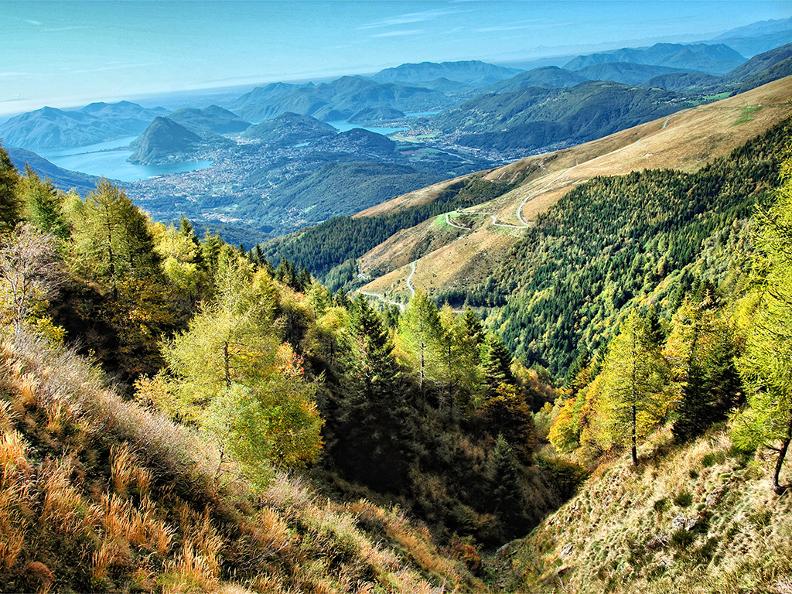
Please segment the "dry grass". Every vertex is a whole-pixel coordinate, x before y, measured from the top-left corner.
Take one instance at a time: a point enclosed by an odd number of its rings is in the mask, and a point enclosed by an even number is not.
[[[516,578],[510,587],[525,592],[576,592],[580,591],[670,593],[696,593],[781,592],[792,577],[792,560],[788,554],[792,536],[792,498],[774,496],[769,484],[767,462],[734,457],[726,434],[717,431],[685,447],[670,447],[667,434],[660,434],[646,453],[657,458],[634,470],[625,457],[603,467],[584,486],[578,495],[544,521],[504,559]]]

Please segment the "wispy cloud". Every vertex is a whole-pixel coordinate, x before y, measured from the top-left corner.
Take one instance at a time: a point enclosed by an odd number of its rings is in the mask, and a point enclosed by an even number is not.
[[[24,22],[31,25],[36,26],[41,26],[44,24],[40,21],[31,19],[24,19]]]
[[[414,24],[433,20],[442,17],[470,11],[454,9],[432,9],[418,12],[407,13],[367,23],[358,27],[359,30],[363,30],[392,27],[408,24]]]
[[[563,26],[571,26],[573,23],[565,22],[549,22],[545,20],[540,20],[536,20],[515,22],[510,24],[496,25],[474,28],[473,31],[479,33],[502,32],[536,29],[542,29],[555,28]]]
[[[0,71],[0,78],[7,77],[15,77],[30,76],[31,74],[27,72],[9,71]]]
[[[399,37],[417,35],[425,32],[421,29],[410,29],[408,30],[397,30],[384,32],[370,35],[371,38],[380,38]]]
[[[47,27],[42,30],[45,32],[61,32],[77,30],[81,30],[92,29],[93,27],[86,25],[66,25],[68,26],[52,27]]]

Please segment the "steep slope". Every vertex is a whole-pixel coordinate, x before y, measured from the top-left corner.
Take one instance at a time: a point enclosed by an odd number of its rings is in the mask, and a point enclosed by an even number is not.
[[[28,165],[42,178],[50,180],[56,188],[67,191],[73,188],[83,195],[95,188],[98,178],[88,175],[63,169],[55,165],[37,154],[27,150],[10,147],[7,150],[14,166],[20,171],[24,171]]]
[[[580,488],[578,494],[545,520],[524,539],[505,547],[497,562],[512,578],[501,581],[499,589],[512,592],[577,592],[590,591],[658,593],[757,592],[784,594],[792,583],[792,561],[788,553],[792,535],[792,498],[772,494],[767,460],[747,460],[734,453],[729,437],[716,429],[688,446],[672,446],[666,433],[657,436],[641,453],[656,456],[642,463],[637,470],[631,467],[627,455],[604,465]]]
[[[515,188],[493,200],[466,210],[471,219],[470,231],[458,230],[458,236],[420,256],[412,284],[433,292],[466,289],[488,275],[494,263],[505,260],[510,247],[519,239],[524,229],[574,187],[593,177],[603,175],[620,175],[649,168],[675,168],[693,172],[711,158],[723,155],[791,115],[792,78],[786,78],[731,98],[685,111],[569,149],[528,158],[488,172],[485,180],[511,180],[523,174],[529,174]],[[437,225],[427,222],[405,231],[398,237],[393,237],[361,259],[363,273],[373,270],[389,272],[363,287],[366,291],[405,294],[404,280],[409,271],[405,265],[416,258],[408,245],[430,243],[432,235],[446,225],[441,220]],[[443,185],[439,185],[385,203],[366,213],[375,216],[396,211],[412,201],[430,202],[440,195]]]
[[[75,355],[24,334],[4,337],[0,349],[2,372],[0,404],[0,453],[4,465],[1,485],[0,528],[2,535],[0,582],[4,591],[72,591],[255,592],[350,591],[357,588],[403,592],[427,592],[439,587],[454,587],[464,591],[485,591],[486,587],[468,573],[462,563],[441,556],[423,529],[416,529],[396,511],[386,511],[363,500],[340,505],[318,497],[300,480],[278,475],[266,490],[256,494],[234,468],[219,471],[223,454],[204,436],[123,398],[105,386],[102,374]]]
[[[733,49],[722,43],[714,44],[686,44],[658,43],[649,47],[643,48],[626,48],[576,57],[563,66],[568,69],[576,71],[592,65],[609,63],[622,62],[659,66],[688,70],[700,71],[711,74],[721,74],[729,71],[745,62],[745,58]]]
[[[792,43],[790,43],[753,57],[748,62],[729,73],[728,78],[731,85],[738,91],[746,90],[792,74]]]
[[[137,147],[129,159],[132,163],[151,164],[177,160],[201,146],[201,137],[167,117],[156,117],[136,141]]]

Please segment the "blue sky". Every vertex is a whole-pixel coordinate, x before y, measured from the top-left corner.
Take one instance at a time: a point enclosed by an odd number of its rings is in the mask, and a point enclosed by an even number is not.
[[[480,59],[502,62],[628,43],[634,45],[644,40],[701,38],[759,20],[789,17],[789,0],[750,1],[704,0],[549,2],[534,1],[488,2],[453,0],[430,2],[398,1],[255,2],[212,1],[153,2],[107,1],[12,2],[0,0],[0,114],[46,106],[64,106],[178,90],[212,88],[278,80],[295,80],[371,71],[405,62],[429,60]]]

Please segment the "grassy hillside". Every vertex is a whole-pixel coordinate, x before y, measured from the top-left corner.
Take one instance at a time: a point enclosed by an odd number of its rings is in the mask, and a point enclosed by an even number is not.
[[[455,237],[419,257],[413,283],[432,292],[468,289],[488,274],[494,263],[505,261],[509,250],[536,219],[576,186],[596,176],[619,175],[651,168],[671,168],[694,172],[714,158],[724,155],[792,114],[792,76],[742,94],[682,112],[568,149],[527,158],[488,172],[483,179],[496,180],[522,178],[515,188],[492,200],[466,210],[473,218],[472,230]],[[363,290],[378,292],[404,291],[405,269],[395,270],[403,263],[394,256],[410,251],[401,245],[428,243],[436,228],[430,225],[421,225],[404,231],[362,257],[367,269],[393,271],[370,282]],[[430,200],[439,193],[428,189],[396,198],[379,206],[377,213],[399,208],[415,196]]]
[[[441,587],[483,592],[485,586],[469,576],[463,565],[440,554],[424,529],[411,525],[397,509],[382,509],[362,500],[342,505],[318,498],[305,484],[280,474],[263,493],[255,494],[240,475],[222,463],[222,455],[207,438],[121,397],[106,385],[101,372],[77,356],[23,334],[14,337],[6,334],[0,347],[0,455],[3,465],[0,493],[0,591],[61,591],[262,592],[429,592]]]
[[[687,446],[672,446],[668,433],[660,433],[640,454],[655,457],[634,469],[626,455],[604,464],[580,489],[577,495],[545,520],[523,540],[513,542],[498,560],[507,575],[497,589],[512,592],[563,592],[728,593],[786,593],[792,586],[792,560],[789,555],[789,544],[792,540],[792,497],[776,497],[770,488],[769,461],[745,458],[735,454],[728,436],[718,428]]]

